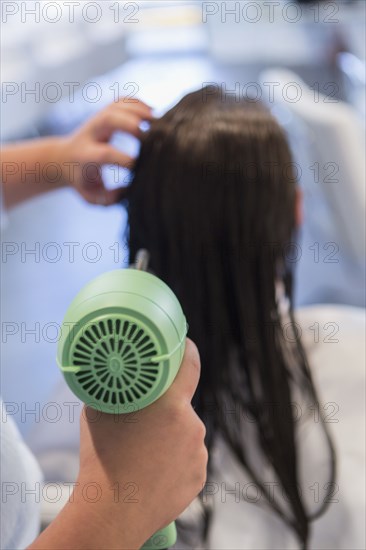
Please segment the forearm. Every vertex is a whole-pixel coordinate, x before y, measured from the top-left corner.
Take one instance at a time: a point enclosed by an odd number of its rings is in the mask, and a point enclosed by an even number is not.
[[[27,550],[99,550],[105,548],[110,550],[119,549],[138,550],[149,537],[145,535],[145,541],[142,534],[144,531],[142,517],[138,522],[138,512],[134,504],[103,503],[103,499],[95,503],[87,502],[76,490],[70,500],[61,512],[45,531],[29,546]]]
[[[1,150],[1,179],[4,201],[6,207],[11,207],[23,201],[47,192],[67,185],[67,181],[65,177],[65,164],[62,155],[63,138],[47,138],[6,146]]]

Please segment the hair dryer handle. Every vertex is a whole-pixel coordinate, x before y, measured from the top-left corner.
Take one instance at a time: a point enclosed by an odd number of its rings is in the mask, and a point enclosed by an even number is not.
[[[168,525],[168,526],[154,534],[143,546],[141,550],[165,550],[170,547],[174,545],[177,539],[177,534],[176,527],[174,522]]]

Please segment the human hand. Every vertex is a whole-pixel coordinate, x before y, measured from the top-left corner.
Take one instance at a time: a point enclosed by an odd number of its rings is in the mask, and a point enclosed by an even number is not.
[[[74,187],[85,200],[93,204],[111,205],[121,200],[125,191],[124,187],[112,190],[106,190],[101,174],[102,165],[109,164],[129,168],[133,167],[134,159],[113,147],[109,142],[114,133],[118,131],[125,132],[140,139],[142,135],[140,125],[142,121],[149,121],[153,118],[151,110],[145,103],[137,100],[130,101],[123,97],[119,101],[111,104],[89,120],[72,134],[58,140],[56,153],[58,165],[62,167],[65,181]]]
[[[191,400],[198,384],[200,369],[199,355],[194,344],[187,340],[184,358],[177,376],[169,390],[153,404],[131,415],[118,415],[104,414],[85,408],[81,423],[80,471],[75,491],[77,499],[78,489],[91,482],[97,483],[101,490],[101,500],[89,506],[108,527],[108,545],[106,541],[103,547],[114,548],[128,537],[131,544],[137,540],[141,546],[150,536],[176,519],[202,489],[206,479],[207,451],[204,444],[205,430],[204,425],[192,408]]]
[[[103,548],[137,550],[155,533],[169,524],[186,508],[203,487],[206,480],[206,471],[208,456],[204,443],[205,427],[191,406],[191,400],[198,384],[200,371],[200,361],[197,349],[193,343],[187,339],[184,357],[179,371],[169,390],[159,399],[147,407],[131,415],[116,415],[100,413],[85,407],[81,419],[80,469],[73,493],[65,507],[55,519],[28,548],[32,550],[99,550]]]

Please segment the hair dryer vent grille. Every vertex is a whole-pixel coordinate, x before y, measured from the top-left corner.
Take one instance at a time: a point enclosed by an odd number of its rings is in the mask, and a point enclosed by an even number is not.
[[[73,342],[72,357],[72,363],[82,369],[76,373],[77,380],[84,392],[89,395],[91,400],[113,406],[133,403],[140,399],[148,393],[157,381],[158,373],[158,365],[150,360],[157,355],[157,349],[149,334],[135,323],[130,321],[117,318],[107,318],[89,324],[80,337]]]

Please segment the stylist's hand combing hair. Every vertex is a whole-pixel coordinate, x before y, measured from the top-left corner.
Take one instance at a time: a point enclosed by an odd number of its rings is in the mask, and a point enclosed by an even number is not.
[[[152,119],[151,109],[141,101],[122,98],[117,102],[113,103],[93,117],[71,135],[64,137],[50,137],[8,145],[2,148],[1,153],[2,172],[1,177],[5,207],[12,207],[23,201],[52,190],[72,185],[87,202],[94,204],[112,205],[123,197],[123,188],[106,190],[101,175],[101,167],[106,164],[129,168],[133,167],[134,159],[113,147],[109,142],[115,131],[125,132],[139,139],[142,134],[140,127],[141,123]]]

